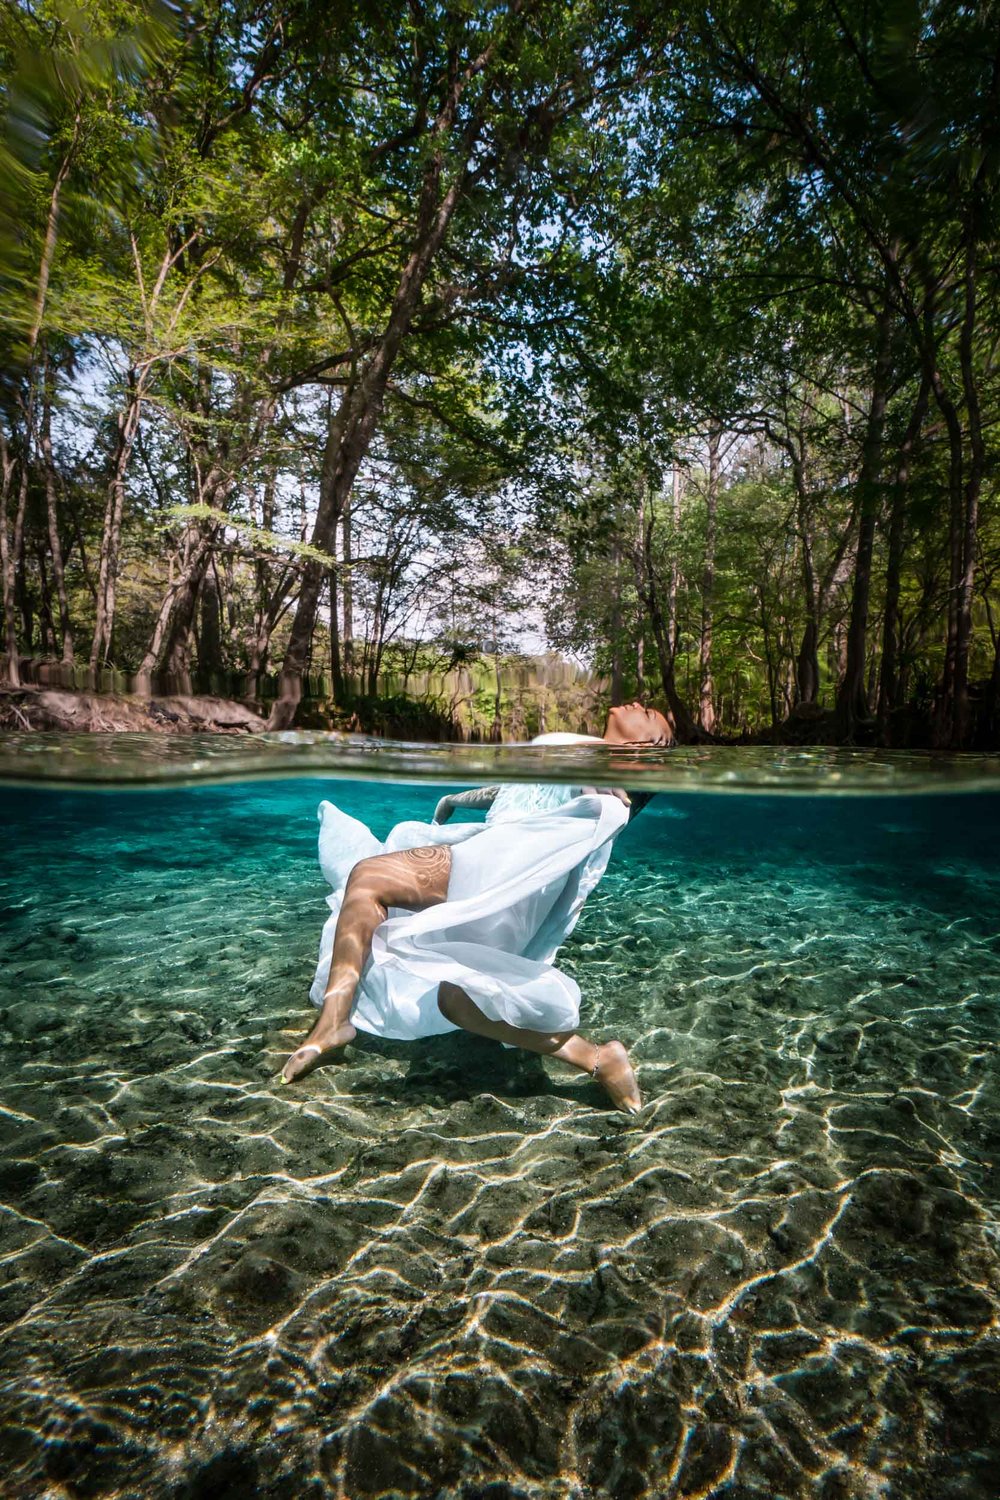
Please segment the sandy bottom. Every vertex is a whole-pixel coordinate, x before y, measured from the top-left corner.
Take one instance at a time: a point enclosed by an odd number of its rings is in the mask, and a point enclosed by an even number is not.
[[[637,1120],[609,1113],[595,1084],[552,1065],[458,1034],[407,1046],[359,1038],[344,1062],[291,1089],[275,1087],[280,1064],[311,1018],[304,1001],[326,906],[315,858],[315,803],[331,786],[303,781],[161,793],[3,793],[0,798],[0,1494],[22,1497],[136,1496],[148,1500],[411,1496],[485,1500],[659,1497],[996,1500],[1000,1470],[1000,1303],[998,1059],[1000,1032],[1000,797],[858,799],[661,796],[627,831],[564,956],[587,995],[586,1029],[632,1044],[648,1106]],[[397,817],[427,815],[435,790],[341,782],[331,794],[381,832]]]

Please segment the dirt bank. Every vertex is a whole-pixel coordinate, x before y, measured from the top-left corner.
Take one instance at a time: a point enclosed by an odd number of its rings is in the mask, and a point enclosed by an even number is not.
[[[137,731],[173,733],[212,732],[239,734],[261,732],[266,721],[246,705],[211,696],[181,696],[143,697],[135,695],[92,693],[26,685],[18,688],[0,687],[0,728],[6,729],[114,732]]]

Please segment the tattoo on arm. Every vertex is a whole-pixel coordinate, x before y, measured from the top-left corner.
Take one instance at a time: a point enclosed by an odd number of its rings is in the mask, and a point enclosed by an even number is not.
[[[486,786],[455,794],[448,794],[440,799],[434,815],[434,822],[441,823],[447,821],[456,808],[463,807],[476,809],[488,807],[492,804],[500,790],[499,786]]]

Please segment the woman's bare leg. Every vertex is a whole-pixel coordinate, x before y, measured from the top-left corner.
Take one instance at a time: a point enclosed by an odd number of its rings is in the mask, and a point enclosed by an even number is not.
[[[583,1071],[590,1073],[602,1085],[617,1108],[628,1113],[636,1113],[641,1107],[639,1088],[625,1047],[618,1041],[596,1044],[576,1033],[544,1033],[516,1027],[487,1017],[461,988],[446,982],[439,986],[438,1005],[445,1017],[465,1030],[539,1054],[556,1057]]]
[[[450,846],[429,846],[374,856],[358,862],[349,875],[336,929],[328,979],[321,1013],[306,1041],[287,1061],[280,1078],[286,1083],[307,1074],[352,1040],[356,1032],[349,1018],[360,976],[369,956],[375,930],[386,918],[389,906],[417,911],[446,900],[451,864]]]

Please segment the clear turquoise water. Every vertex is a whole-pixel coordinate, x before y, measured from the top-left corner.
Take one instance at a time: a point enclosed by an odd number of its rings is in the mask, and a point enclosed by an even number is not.
[[[408,1045],[359,1039],[344,1062],[289,1090],[274,1087],[280,1063],[311,1018],[305,997],[326,907],[315,855],[315,804],[328,795],[381,832],[400,817],[427,816],[442,787],[301,778],[153,791],[1,789],[0,944],[0,1493],[21,1496],[254,1497],[677,1497],[976,1500],[1000,1493],[1000,1302],[998,1064],[1000,981],[1000,796],[660,795],[625,833],[562,958],[584,987],[586,1030],[631,1044],[648,1106],[637,1120],[609,1113],[596,1086],[553,1065],[459,1035]]]

